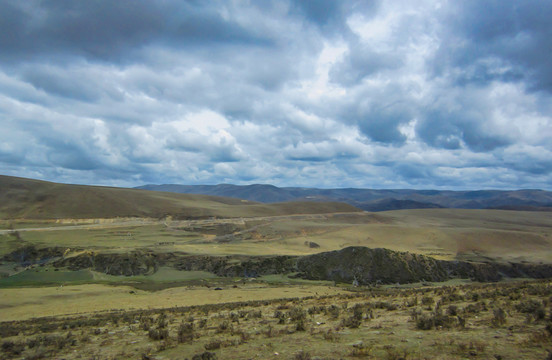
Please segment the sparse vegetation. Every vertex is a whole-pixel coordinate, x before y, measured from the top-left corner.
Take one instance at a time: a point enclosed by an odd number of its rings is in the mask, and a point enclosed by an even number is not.
[[[445,288],[406,288],[400,289],[366,288],[335,295],[205,305],[201,306],[100,313],[84,317],[53,317],[1,323],[3,334],[0,349],[0,357],[8,359],[76,358],[80,356],[102,358],[118,357],[137,358],[181,358],[181,353],[194,354],[193,358],[202,359],[225,358],[243,358],[243,354],[252,351],[264,358],[275,356],[294,359],[323,358],[424,359],[448,354],[446,358],[503,358],[510,353],[523,353],[524,359],[543,359],[552,345],[552,320],[547,312],[543,319],[539,312],[552,296],[552,283],[548,281],[496,283],[451,286],[459,295],[446,300],[447,305],[427,310],[429,301],[415,305],[405,306],[402,299],[433,298],[450,290]],[[510,301],[510,295],[515,292],[523,293],[522,300]],[[493,298],[493,308],[484,301]],[[474,294],[478,294],[477,302],[473,302]],[[531,315],[531,321],[527,323],[527,315]],[[127,342],[133,347],[124,347]]]

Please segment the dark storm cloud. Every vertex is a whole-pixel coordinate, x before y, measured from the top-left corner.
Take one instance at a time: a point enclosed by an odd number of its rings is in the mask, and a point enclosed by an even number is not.
[[[132,186],[146,182],[211,183],[271,183],[288,186],[461,188],[496,187],[549,187],[552,182],[552,87],[550,2],[540,1],[377,1],[208,1],[18,1],[0,0],[0,169],[7,174],[69,182]]]
[[[339,115],[342,119],[356,125],[362,134],[373,141],[385,144],[401,145],[406,140],[406,136],[400,131],[400,126],[412,121],[415,115],[416,105],[409,100],[410,95],[400,85],[396,84],[387,85],[383,83],[381,86],[369,87],[357,93],[351,100],[344,104],[342,111]]]
[[[378,106],[366,113],[360,115],[357,119],[358,125],[361,132],[373,140],[378,142],[394,144],[400,144],[404,142],[406,138],[405,135],[400,132],[398,126],[403,123],[410,121],[412,118],[408,112],[408,109],[401,109],[400,106],[393,106],[394,104],[384,106],[380,107]]]
[[[320,26],[324,26],[330,23],[339,22],[343,21],[343,14],[342,3],[330,0],[314,0],[312,1],[294,1],[294,5],[304,14],[306,18]]]
[[[84,74],[84,77],[66,69],[56,68],[48,66],[33,66],[23,71],[22,75],[22,79],[33,86],[37,89],[42,90],[50,94],[77,100],[89,102],[98,100],[100,95],[97,91],[96,83],[97,79]]]
[[[402,178],[408,181],[414,180],[425,179],[429,178],[433,176],[431,168],[428,167],[422,164],[416,164],[400,163],[394,165],[393,168],[396,174]]]
[[[549,55],[552,51],[552,28],[549,23],[552,16],[552,5],[551,1],[531,0],[525,1],[505,0],[481,1],[470,0],[458,2],[452,2],[446,12],[444,20],[452,25],[446,29],[446,36],[436,59],[436,70],[439,75],[453,69],[458,69],[457,80],[462,83],[477,82],[486,82],[494,80],[507,81],[518,81],[525,80],[530,89],[552,92],[552,59]]]
[[[512,140],[507,138],[505,135],[493,133],[493,129],[486,129],[483,127],[489,114],[483,111],[480,111],[463,109],[459,111],[454,111],[444,108],[437,109],[428,109],[420,120],[416,129],[421,138],[429,144],[435,147],[447,149],[458,149],[464,144],[473,151],[491,151],[497,148],[511,144]]]
[[[224,20],[213,5],[199,2],[165,2],[124,0],[120,1],[54,1],[3,1],[0,6],[0,47],[4,50],[0,56],[7,60],[31,60],[39,56],[45,56],[53,61],[59,60],[58,55],[81,56],[92,59],[126,62],[136,60],[132,56],[144,46],[159,44],[179,47],[196,46],[207,46],[213,43],[237,44],[241,43],[265,45],[270,43],[269,39],[250,31],[231,21]]]

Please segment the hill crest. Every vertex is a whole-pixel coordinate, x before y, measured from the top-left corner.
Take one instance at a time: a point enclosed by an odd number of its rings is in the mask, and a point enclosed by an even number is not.
[[[180,194],[123,188],[64,184],[0,175],[0,218],[7,219],[23,218],[32,219],[140,217],[162,218],[169,216],[179,219],[194,219],[214,217],[240,217],[271,216],[295,214],[311,214],[335,212],[354,212],[359,210],[348,204],[335,202],[319,203],[303,202],[266,204],[227,197],[190,194]]]

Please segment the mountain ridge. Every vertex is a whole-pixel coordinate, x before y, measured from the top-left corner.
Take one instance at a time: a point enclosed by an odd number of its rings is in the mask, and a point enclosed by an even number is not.
[[[538,189],[502,190],[465,190],[461,191],[445,190],[384,189],[339,188],[333,189],[327,189],[296,187],[278,187],[268,184],[237,185],[229,184],[207,185],[188,185],[168,184],[158,185],[148,184],[136,188],[145,190],[208,195],[230,197],[265,203],[292,201],[333,201],[344,202],[367,211],[379,211],[428,208],[492,209],[538,211],[552,211],[552,192]]]

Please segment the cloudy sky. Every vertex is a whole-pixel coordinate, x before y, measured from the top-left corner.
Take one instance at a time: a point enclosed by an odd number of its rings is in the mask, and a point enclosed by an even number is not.
[[[552,2],[548,0],[509,0],[285,1],[82,0],[0,0],[0,174],[70,183],[127,186],[155,183],[205,184],[230,183],[238,184],[269,183],[279,186],[390,188],[503,189],[536,188],[552,190]]]

